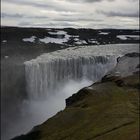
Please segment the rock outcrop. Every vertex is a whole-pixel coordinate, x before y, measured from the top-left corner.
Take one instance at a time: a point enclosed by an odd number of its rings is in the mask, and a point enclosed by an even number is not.
[[[26,135],[23,135],[13,139],[14,140],[138,140],[139,138],[139,83],[140,85],[139,78],[139,67],[137,67],[139,64],[139,53],[128,54],[120,58],[116,67],[104,77],[103,77],[101,81],[96,83],[88,87],[81,89],[78,93],[74,94],[66,100],[66,108],[58,113],[53,117],[48,120],[42,124],[36,127],[30,132]],[[125,65],[122,68],[122,62]],[[127,63],[129,59],[129,63]]]

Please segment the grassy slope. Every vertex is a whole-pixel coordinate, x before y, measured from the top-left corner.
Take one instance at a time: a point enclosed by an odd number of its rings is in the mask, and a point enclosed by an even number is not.
[[[113,81],[106,81],[99,83],[94,84],[91,88],[86,88],[81,90],[76,94],[71,97],[73,101],[67,106],[65,110],[58,113],[53,117],[41,125],[36,127],[32,132],[27,135],[21,137],[14,140],[138,140],[139,134],[139,91],[138,86],[139,82],[138,75],[136,74],[120,80],[124,82],[123,86],[119,86]],[[77,100],[73,100],[75,98]]]

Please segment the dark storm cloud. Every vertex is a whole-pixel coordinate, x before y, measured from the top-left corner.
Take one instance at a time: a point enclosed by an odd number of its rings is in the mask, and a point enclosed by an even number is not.
[[[129,12],[118,12],[112,11],[108,12],[102,11],[97,11],[97,12],[105,15],[109,17],[128,17],[132,18],[130,17],[134,18],[138,18],[139,16],[139,12],[137,11],[127,13]]]

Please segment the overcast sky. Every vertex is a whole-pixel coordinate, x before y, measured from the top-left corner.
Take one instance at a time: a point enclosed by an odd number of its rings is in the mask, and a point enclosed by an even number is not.
[[[86,28],[138,28],[139,14],[139,0],[1,0],[1,24],[5,26],[9,26],[40,27],[65,27]]]

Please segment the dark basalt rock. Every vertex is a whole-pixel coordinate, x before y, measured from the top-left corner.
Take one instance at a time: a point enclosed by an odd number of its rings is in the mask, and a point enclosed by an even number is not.
[[[70,97],[66,99],[66,105],[67,107],[72,105],[76,102],[82,100],[87,96],[89,95],[89,93],[87,89],[83,89],[78,92],[79,93],[74,94]]]
[[[23,140],[38,140],[39,137],[40,139],[40,132],[38,131],[34,131],[26,135],[24,135],[18,136],[10,140],[20,140],[18,139]]]
[[[138,64],[136,68],[140,68],[140,64]]]
[[[101,82],[114,82],[119,86],[124,86],[125,84],[125,83],[122,78],[123,77],[118,76],[106,75],[102,78]]]
[[[134,53],[129,53],[124,56],[131,57],[140,57],[140,53],[132,52]]]
[[[130,53],[128,53],[123,56],[130,57],[140,57],[140,53],[134,52]],[[117,60],[117,62],[119,62],[121,58],[122,57],[118,57]]]

